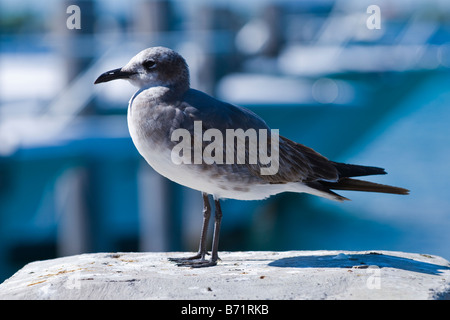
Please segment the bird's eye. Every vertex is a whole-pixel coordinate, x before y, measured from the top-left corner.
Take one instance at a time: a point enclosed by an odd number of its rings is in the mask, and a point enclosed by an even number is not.
[[[146,70],[148,70],[152,69],[156,66],[156,62],[153,60],[147,60],[143,62],[143,65]]]

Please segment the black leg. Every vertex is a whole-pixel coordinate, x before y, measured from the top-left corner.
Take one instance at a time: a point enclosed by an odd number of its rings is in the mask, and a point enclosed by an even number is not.
[[[218,249],[220,230],[222,216],[222,212],[219,200],[215,198],[215,216],[214,231],[211,258],[210,260],[205,260],[204,255],[199,258],[193,259],[185,259],[181,261],[176,261],[178,266],[184,266],[196,268],[207,267],[216,265],[219,259],[218,254]],[[202,248],[206,251],[204,243],[204,239],[206,236],[206,230],[202,227],[202,234],[200,243],[199,254],[202,250]]]
[[[207,235],[208,228],[211,214],[211,206],[208,198],[208,194],[206,193],[202,193],[204,206],[203,209],[203,221],[201,234],[198,255],[199,253],[201,259],[204,260],[207,253],[206,245]]]
[[[211,257],[211,262],[215,264],[219,258],[218,255],[218,248],[220,232],[220,229],[222,217],[222,212],[220,203],[219,199],[215,199],[215,217],[214,232]]]
[[[198,259],[205,260],[205,256],[207,252],[206,246],[207,234],[211,213],[211,206],[208,197],[208,193],[202,193],[203,201],[203,220],[199,248],[197,254],[191,257],[183,258],[169,258],[169,260],[180,264],[187,263],[189,264],[189,261]]]

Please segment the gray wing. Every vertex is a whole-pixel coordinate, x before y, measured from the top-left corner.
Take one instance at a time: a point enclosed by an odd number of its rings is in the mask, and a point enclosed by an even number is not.
[[[222,102],[197,90],[190,89],[183,98],[183,102],[179,106],[179,110],[183,112],[178,118],[178,122],[174,127],[179,128],[183,128],[193,133],[194,129],[194,121],[202,121],[202,125],[203,131],[214,128],[222,132],[224,138],[226,129],[242,129],[245,131],[249,129],[255,129],[257,133],[259,129],[266,129],[268,133],[267,140],[268,151],[271,147],[270,134],[270,129],[263,119],[248,109]],[[242,173],[244,171],[250,175],[258,178],[267,183],[282,183],[302,181],[315,181],[319,180],[336,181],[338,177],[338,173],[334,165],[326,158],[306,146],[299,144],[280,135],[279,140],[279,162],[278,173],[271,175],[261,175],[261,168],[268,167],[258,162],[255,164],[249,164],[247,160],[245,164],[235,166]],[[235,156],[237,153],[237,145],[233,140],[234,144]],[[246,159],[249,159],[248,148],[246,149]],[[203,144],[203,148],[209,143],[207,142]]]
[[[186,125],[185,129],[190,129],[193,125],[193,121],[201,120],[205,129],[206,130],[212,128],[218,129],[223,132],[227,129],[235,129],[239,128],[246,129],[253,128],[257,130],[260,129],[270,129],[264,121],[264,120],[250,110],[220,101],[200,91],[191,89],[184,95],[181,107],[185,115],[192,119],[192,124],[190,120],[180,125]]]

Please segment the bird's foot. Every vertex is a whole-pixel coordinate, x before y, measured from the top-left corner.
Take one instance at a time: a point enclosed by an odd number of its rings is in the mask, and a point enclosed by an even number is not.
[[[178,264],[188,263],[192,261],[199,260],[205,260],[204,258],[205,254],[209,254],[207,253],[206,253],[202,255],[201,253],[197,253],[196,255],[190,257],[180,258],[168,258],[169,261],[174,262]]]
[[[208,260],[204,259],[199,259],[195,260],[192,260],[186,261],[179,263],[177,263],[177,266],[182,267],[201,268],[205,267],[209,267],[217,265],[217,260],[211,260],[213,259]]]
[[[208,267],[217,265],[217,261],[220,260],[219,258],[207,260],[201,254],[197,254],[197,255],[191,257],[183,258],[169,258],[169,261],[174,262],[175,262],[177,266],[182,267],[200,268],[204,267]]]

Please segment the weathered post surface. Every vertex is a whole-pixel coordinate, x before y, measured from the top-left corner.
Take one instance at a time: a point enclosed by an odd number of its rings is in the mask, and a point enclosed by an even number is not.
[[[215,267],[198,269],[177,267],[166,258],[188,255],[188,253],[173,252],[169,253],[99,253],[78,255],[30,263],[0,285],[0,299],[229,299],[233,300],[258,299],[450,299],[450,263],[441,257],[423,254],[386,251],[301,251],[263,252],[221,252],[219,264]]]

